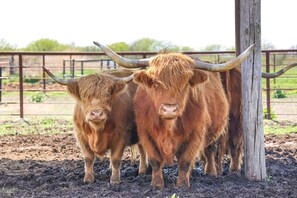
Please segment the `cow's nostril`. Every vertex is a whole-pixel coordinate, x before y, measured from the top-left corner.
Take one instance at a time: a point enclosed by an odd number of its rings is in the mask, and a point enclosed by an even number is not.
[[[98,118],[96,119],[100,118],[99,119],[103,117],[104,117],[104,113],[103,110],[93,110],[95,111],[91,111],[91,116],[94,118]]]
[[[177,113],[178,107],[178,105],[176,104],[163,104],[162,106],[162,110],[164,114],[173,114]]]

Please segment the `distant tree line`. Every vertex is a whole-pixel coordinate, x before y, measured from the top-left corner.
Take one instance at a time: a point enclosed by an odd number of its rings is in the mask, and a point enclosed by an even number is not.
[[[78,51],[82,52],[95,51],[101,51],[97,46],[93,45],[81,47],[74,44],[76,43],[64,44],[60,43],[56,40],[47,38],[43,38],[30,43],[24,48],[19,48],[10,44],[4,39],[0,39],[0,51]],[[167,41],[161,41],[149,38],[141,38],[129,44],[125,42],[118,42],[107,45],[115,51],[163,51],[163,50],[170,51],[180,52],[181,51],[194,51],[195,49],[191,47],[187,46],[179,46]],[[198,51],[213,51],[230,50],[234,50],[234,47],[226,48],[219,44],[211,44]],[[273,45],[269,43],[262,43],[262,49],[276,49]],[[296,49],[297,45],[292,45],[291,49]]]
[[[100,51],[100,48],[94,45],[81,47],[77,46],[73,43],[69,44],[63,44],[53,39],[44,38],[37,40],[30,43],[24,48],[20,49],[15,46],[10,45],[9,43],[4,40],[0,40],[0,50],[3,51]],[[107,45],[112,49],[116,51],[159,51],[163,50],[178,51],[190,51],[195,50],[188,46],[181,46],[175,45],[169,42],[161,41],[149,38],[143,38],[135,41],[130,44],[123,42],[118,42]]]

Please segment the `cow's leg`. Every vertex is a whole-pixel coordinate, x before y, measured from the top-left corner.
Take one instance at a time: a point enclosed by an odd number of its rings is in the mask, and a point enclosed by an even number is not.
[[[95,155],[94,153],[87,144],[85,144],[81,143],[81,148],[84,158],[84,165],[85,163],[84,170],[85,168],[84,182],[88,182],[90,183],[94,182],[94,175],[93,168],[95,159]]]
[[[213,143],[211,144],[205,148],[205,152],[206,160],[204,169],[204,173],[207,174],[212,175],[210,176],[215,176],[215,177],[217,176],[217,172],[215,164],[215,144]]]
[[[84,176],[84,182],[90,183],[94,182],[94,175],[93,168],[95,160],[95,156],[96,157],[94,153],[89,146],[88,142],[82,134],[86,133],[81,129],[80,125],[77,125],[76,121],[75,123],[74,121],[75,132],[75,136],[77,141],[79,145],[84,158],[84,169],[85,173]]]
[[[151,185],[157,188],[161,188],[160,189],[164,188],[164,181],[162,173],[162,169],[163,167],[164,161],[162,158],[162,156],[160,150],[157,145],[154,139],[150,136],[148,132],[141,132],[141,131],[138,133],[142,134],[140,137],[141,144],[145,150],[146,153],[148,157],[148,161],[152,168],[152,176]]]
[[[111,149],[111,162],[112,174],[110,179],[110,183],[112,184],[116,184],[120,183],[120,169],[122,157],[124,152],[125,146],[124,140],[120,140],[118,143],[117,141],[115,146],[114,144]]]
[[[144,149],[140,143],[136,144],[138,145],[138,148],[140,156],[139,170],[139,174],[144,173],[146,172],[147,166],[147,162],[146,151],[145,153]]]
[[[149,162],[152,168],[152,178],[151,185],[158,188],[163,189],[164,187],[164,181],[162,173],[163,163],[164,162],[155,158],[150,158],[149,156]]]
[[[203,170],[205,169],[206,160],[206,156],[204,151],[200,153],[202,154],[198,155],[201,157],[199,157],[201,165]]]
[[[242,162],[242,155],[243,151],[242,144],[237,144],[233,142],[231,142],[230,149],[229,148],[230,162],[230,166],[229,168],[231,172],[236,172],[240,171]]]
[[[200,144],[199,146],[199,142],[202,142],[197,138],[193,137],[190,140],[182,143],[176,154],[178,166],[178,178],[176,184],[178,186],[183,186],[190,187],[190,181],[189,181],[191,169],[193,168],[194,161],[196,158],[197,154],[199,154],[201,158],[202,156],[201,150],[203,146]]]
[[[232,114],[230,117],[230,127],[229,131],[228,148],[228,153],[230,157],[230,165],[229,170],[235,172],[240,171],[242,162],[243,148],[243,132],[242,127],[241,116],[237,116]]]
[[[221,175],[223,171],[223,162],[224,156],[226,153],[227,134],[228,133],[223,133],[225,134],[222,134],[218,140],[218,144],[217,148],[218,147],[216,152],[217,154],[216,160],[217,172],[218,175]]]
[[[189,160],[182,159],[178,159],[178,178],[176,184],[178,187],[183,186],[190,187],[189,176],[190,178],[191,164],[192,164],[191,160],[187,159]]]

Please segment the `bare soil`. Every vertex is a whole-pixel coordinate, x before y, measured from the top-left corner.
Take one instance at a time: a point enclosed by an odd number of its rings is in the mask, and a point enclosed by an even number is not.
[[[131,162],[131,152],[130,147],[126,149],[124,158],[122,163],[121,174],[122,182],[118,185],[113,185],[109,184],[109,178],[111,173],[109,167],[109,161],[107,157],[97,160],[95,164],[95,183],[91,184],[83,184],[84,166],[81,153],[72,133],[66,133],[51,135],[0,135],[0,197],[170,197],[174,195],[182,197],[297,197],[297,132],[281,135],[265,135],[265,142],[267,174],[267,179],[263,181],[249,181],[245,179],[243,170],[238,174],[228,172],[228,159],[225,163],[223,175],[218,178],[214,178],[203,174],[199,161],[191,174],[191,186],[189,189],[185,188],[177,188],[175,184],[177,176],[177,168],[176,163],[172,166],[166,166],[163,170],[165,182],[165,188],[160,190],[150,187],[151,175],[150,171],[143,175],[138,175],[138,160]]]

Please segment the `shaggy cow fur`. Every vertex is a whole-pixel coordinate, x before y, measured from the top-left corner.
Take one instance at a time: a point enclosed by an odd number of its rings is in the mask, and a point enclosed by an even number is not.
[[[91,74],[84,77],[81,77],[78,82],[74,82],[67,85],[68,92],[76,99],[76,104],[73,116],[76,138],[79,144],[84,157],[85,167],[85,171],[84,182],[93,182],[94,178],[93,167],[96,155],[101,156],[105,154],[109,150],[111,151],[111,155],[110,159],[111,163],[112,173],[110,180],[111,183],[120,183],[120,166],[125,146],[129,145],[136,144],[138,140],[133,109],[132,108],[132,96],[133,98],[137,86],[132,82],[126,86],[126,83],[122,81],[116,81],[108,75],[102,74]],[[141,157],[139,172],[141,173],[146,171],[146,157],[141,145],[138,144]]]
[[[224,140],[219,144],[226,144],[227,153],[230,158],[230,168],[229,166],[230,171],[236,171],[234,172],[240,171],[242,162],[243,152],[243,140],[242,117],[242,102],[241,89],[242,91],[241,84],[241,71],[239,66],[229,71],[221,73],[222,80],[230,106],[229,118],[228,127],[228,131]]]
[[[140,141],[148,155],[150,165],[152,166],[152,185],[161,188],[165,187],[162,172],[162,168],[165,163],[171,164],[176,156],[178,166],[178,173],[177,186],[190,186],[189,179],[191,168],[195,160],[197,155],[203,154],[205,149],[219,138],[224,132],[227,123],[229,107],[227,99],[223,89],[219,73],[209,72],[196,69],[193,68],[193,59],[185,55],[177,53],[166,53],[155,56],[150,62],[148,71],[139,71],[134,74],[134,81],[139,85],[135,94],[134,103],[137,124]],[[212,175],[217,175],[214,159],[214,153],[209,152],[206,158],[205,171]]]

